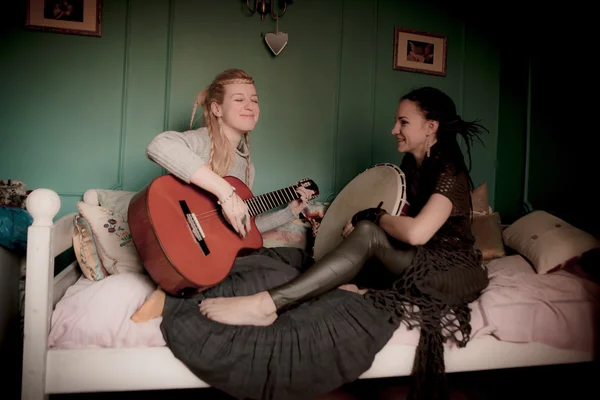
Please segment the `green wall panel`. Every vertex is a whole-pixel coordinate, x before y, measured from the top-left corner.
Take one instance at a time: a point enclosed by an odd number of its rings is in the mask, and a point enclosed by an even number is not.
[[[24,181],[29,188],[49,187],[62,194],[80,194],[91,185],[111,188],[119,182],[120,141],[123,121],[124,63],[127,23],[127,2],[106,0],[103,17],[103,38],[98,38],[30,31],[20,28],[7,33],[8,39],[0,40],[0,50],[5,61],[0,64],[0,73],[4,78],[0,109],[1,131],[0,176]]]
[[[264,34],[277,30],[275,20],[248,14],[243,1],[141,0],[104,0],[102,38],[29,31],[22,27],[23,16],[17,12],[3,25],[1,49],[6,61],[0,65],[4,80],[1,114],[0,178],[23,179],[29,188],[47,187],[58,191],[63,202],[60,214],[75,211],[74,204],[88,188],[115,188],[137,191],[164,171],[146,158],[145,146],[157,134],[165,129],[187,130],[195,97],[222,69],[236,67],[245,69],[255,78],[261,101],[261,118],[251,137],[252,159],[258,171],[254,192],[259,193],[289,185],[303,177],[312,177],[320,185],[323,199],[330,198],[356,175],[375,162],[400,162],[390,131],[400,95],[420,85],[434,85],[450,94],[466,117],[482,118],[493,134],[484,148],[474,149],[474,179],[488,182],[494,190],[499,103],[500,56],[495,46],[488,46],[490,33],[473,28],[461,9],[433,2],[412,1],[306,0],[293,3],[279,23],[279,30],[289,34],[289,45],[277,56],[273,56],[263,40]],[[394,26],[448,34],[448,75],[444,77],[392,70]]]
[[[316,181],[324,195],[333,191],[333,140],[337,119],[342,9],[342,1],[328,1],[306,0],[301,4],[291,5],[279,24],[279,30],[289,34],[289,43],[276,58],[266,47],[262,35],[276,30],[275,21],[268,19],[261,21],[258,15],[249,17],[235,7],[218,2],[201,3],[190,1],[176,2],[170,94],[169,129],[184,130],[188,128],[193,104],[198,93],[222,70],[233,67],[245,69],[255,79],[261,107],[260,120],[251,135],[251,156],[258,172],[253,192],[259,193],[291,185],[303,177],[311,177]]]
[[[170,71],[170,36],[173,25],[173,8],[174,2],[161,0],[130,0],[130,22],[128,36],[128,51],[125,56],[127,68],[126,93],[126,115],[122,154],[123,180],[123,190],[138,190],[146,185],[161,172],[161,168],[147,158],[145,151],[148,142],[159,132],[165,129],[168,103],[166,82]]]

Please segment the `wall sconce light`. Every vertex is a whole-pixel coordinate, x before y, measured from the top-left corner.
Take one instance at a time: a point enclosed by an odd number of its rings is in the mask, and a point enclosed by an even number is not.
[[[292,4],[294,0],[278,0],[278,3],[280,11],[279,13],[275,13],[275,8],[272,4],[270,0],[246,0],[246,4],[249,11],[253,14],[257,11],[261,17],[261,20],[264,20],[265,16],[269,14],[275,19],[277,19],[285,14],[288,4]],[[250,6],[250,2],[254,2],[253,7]]]

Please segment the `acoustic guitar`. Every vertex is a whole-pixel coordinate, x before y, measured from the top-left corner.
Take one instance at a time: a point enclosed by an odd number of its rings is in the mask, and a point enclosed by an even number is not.
[[[261,248],[263,244],[263,239],[255,224],[256,216],[300,198],[297,189],[302,186],[315,192],[311,199],[318,197],[318,187],[310,178],[302,179],[292,186],[257,196],[239,179],[230,176],[223,178],[234,187],[237,194],[248,207],[251,221],[251,230],[245,238],[241,237],[226,220],[214,195],[195,185],[186,183],[172,175],[168,174],[157,178],[133,197],[128,207],[128,218],[133,240],[146,270],[154,281],[165,291],[175,296],[185,297],[198,291],[215,285],[224,279],[230,271],[236,257]]]

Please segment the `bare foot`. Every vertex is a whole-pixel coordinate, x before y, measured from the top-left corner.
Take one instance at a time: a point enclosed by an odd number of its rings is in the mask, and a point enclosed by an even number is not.
[[[369,291],[366,289],[359,289],[356,285],[352,284],[346,284],[338,287],[339,289],[348,291],[363,295]]]
[[[161,288],[157,288],[146,300],[142,306],[132,315],[131,320],[138,323],[146,322],[155,318],[162,316],[166,296],[165,292]]]
[[[233,325],[247,325],[266,326],[272,324],[277,317],[275,304],[267,291],[248,296],[212,298],[203,300],[199,306],[200,312],[205,316],[216,321],[226,324]]]

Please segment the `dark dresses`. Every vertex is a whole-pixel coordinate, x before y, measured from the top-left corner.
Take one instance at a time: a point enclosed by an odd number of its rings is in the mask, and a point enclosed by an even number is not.
[[[306,253],[294,248],[263,249],[254,254],[237,259],[230,274],[222,283],[193,298],[185,300],[167,296],[161,327],[167,345],[177,357],[195,374],[210,385],[240,399],[305,400],[326,393],[355,380],[364,372],[370,368],[376,354],[383,348],[399,325],[390,321],[389,311],[376,309],[369,300],[358,294],[337,289],[283,312],[272,325],[263,327],[225,325],[209,319],[199,312],[197,302],[205,297],[228,297],[250,295],[288,282],[313,261]]]
[[[225,325],[206,318],[198,310],[198,302],[206,297],[228,297],[254,294],[286,283],[307,268],[314,260],[304,252],[293,248],[262,249],[251,255],[237,259],[229,276],[218,285],[192,298],[182,299],[167,296],[161,328],[167,344],[177,358],[203,381],[240,399],[309,399],[328,392],[356,379],[371,366],[375,356],[387,343],[401,322],[421,328],[421,337],[415,361],[416,386],[413,394],[423,399],[444,397],[444,376],[443,343],[445,337],[454,336],[460,346],[466,345],[470,332],[468,303],[476,299],[487,284],[487,273],[481,263],[481,253],[473,248],[474,241],[470,231],[470,196],[467,174],[457,172],[455,148],[435,144],[430,158],[418,169],[410,155],[405,156],[402,167],[411,185],[409,214],[416,215],[432,193],[442,193],[454,203],[452,216],[426,245],[418,247],[411,266],[390,285],[380,290],[373,290],[364,296],[337,289],[284,311],[271,326],[262,327]]]

